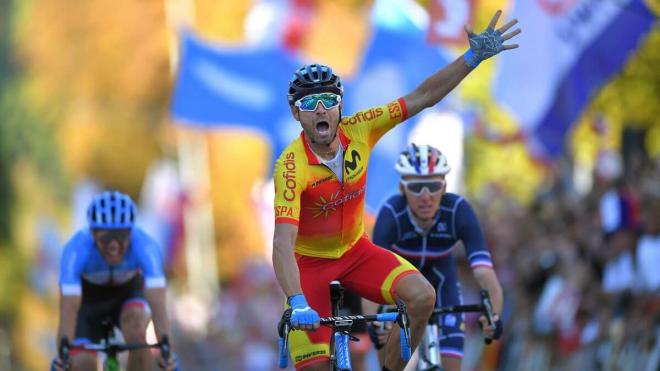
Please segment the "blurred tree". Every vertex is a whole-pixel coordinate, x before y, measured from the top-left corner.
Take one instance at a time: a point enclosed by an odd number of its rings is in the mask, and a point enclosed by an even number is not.
[[[13,191],[10,184],[9,174],[10,166],[9,145],[11,134],[6,124],[7,121],[6,114],[11,106],[10,97],[11,86],[16,78],[16,64],[12,62],[11,53],[11,30],[10,23],[13,3],[4,1],[0,3],[0,87],[0,117],[2,117],[2,124],[0,124],[0,247],[6,246],[10,236],[10,213],[12,209]]]
[[[25,85],[32,107],[55,113],[52,122],[57,122],[58,135],[49,137],[58,140],[66,171],[75,179],[92,176],[107,186],[124,190],[137,197],[145,169],[159,154],[159,134],[166,112],[166,104],[170,85],[164,11],[162,2],[104,1],[89,1],[75,4],[62,0],[33,1],[24,15],[25,21],[18,24],[18,36],[19,52],[27,73]]]

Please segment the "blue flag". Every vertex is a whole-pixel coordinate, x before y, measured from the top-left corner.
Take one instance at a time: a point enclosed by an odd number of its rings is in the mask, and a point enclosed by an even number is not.
[[[172,100],[171,113],[173,120],[179,124],[208,128],[234,126],[254,130],[264,135],[272,145],[275,153],[279,154],[291,140],[300,133],[300,125],[292,118],[287,101],[288,82],[291,75],[302,63],[282,49],[275,48],[265,49],[245,49],[233,47],[221,47],[201,40],[189,33],[182,33],[182,37],[179,67]]]
[[[555,158],[562,153],[566,134],[576,119],[602,86],[616,73],[622,69],[630,55],[637,49],[644,36],[651,30],[656,18],[643,0],[599,1],[583,0],[556,2],[517,0],[510,18],[521,19],[523,31],[516,42],[522,46],[519,50],[498,56],[499,72],[495,87],[496,98],[503,106],[508,107],[520,125],[533,139],[533,148],[539,151],[539,155]]]

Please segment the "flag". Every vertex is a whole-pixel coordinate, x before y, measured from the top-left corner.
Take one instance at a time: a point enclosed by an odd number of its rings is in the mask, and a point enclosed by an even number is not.
[[[631,53],[637,49],[644,35],[648,34],[656,18],[642,0],[601,1],[587,0],[520,0],[515,3],[510,19],[519,18],[523,32],[514,41],[522,46],[515,51],[503,53],[498,58],[499,70],[494,89],[497,102],[508,108],[531,140],[531,147],[550,158],[555,157],[563,152],[564,138],[570,127],[590,100],[605,83],[623,67]]]
[[[430,23],[428,29],[427,38],[430,43],[449,44],[460,46],[467,46],[468,40],[464,28],[464,24],[471,24],[473,19],[474,0],[432,0],[430,7]]]
[[[274,153],[279,154],[291,140],[299,135],[300,126],[291,116],[287,100],[287,91],[290,75],[303,63],[279,47],[272,46],[265,48],[241,48],[216,45],[202,40],[189,33],[182,33],[180,60],[171,105],[171,117],[178,124],[208,129],[233,126],[253,130],[263,135],[273,146]]]

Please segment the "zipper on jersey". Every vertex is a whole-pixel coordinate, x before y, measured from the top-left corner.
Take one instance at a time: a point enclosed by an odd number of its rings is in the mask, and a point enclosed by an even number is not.
[[[419,267],[420,268],[417,268],[421,270],[425,263],[426,254],[427,248],[427,233],[424,233],[422,236],[422,254]]]

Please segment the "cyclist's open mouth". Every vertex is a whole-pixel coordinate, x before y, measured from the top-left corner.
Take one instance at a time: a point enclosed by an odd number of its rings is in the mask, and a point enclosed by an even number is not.
[[[120,251],[121,249],[117,246],[110,246],[105,249],[106,254],[111,257],[119,257],[120,255]]]
[[[329,133],[330,127],[329,123],[326,121],[320,121],[316,123],[316,131],[320,134],[325,134]]]

